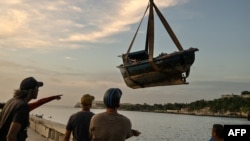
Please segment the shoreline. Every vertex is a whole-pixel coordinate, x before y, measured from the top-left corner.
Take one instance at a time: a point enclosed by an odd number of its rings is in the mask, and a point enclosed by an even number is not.
[[[119,110],[123,111],[127,111],[144,112],[160,113],[177,114],[187,115],[200,116],[216,117],[220,117],[237,118],[244,118],[248,120],[248,113],[243,113],[237,112],[231,113],[233,112],[219,113],[213,113],[208,110],[206,110],[192,111],[188,112],[187,110],[155,110],[131,110],[120,108]],[[67,106],[63,106],[47,105],[43,105],[45,106],[66,107],[76,108],[80,108],[82,107],[74,106],[75,107]],[[105,110],[105,108],[100,106],[93,106],[92,109],[101,109]]]
[[[174,114],[195,116],[201,116],[216,117],[220,117],[235,118],[241,118],[245,119],[244,118],[248,120],[248,116],[247,113],[241,113],[243,114],[237,113],[233,114],[227,113],[226,114],[220,113],[214,113],[208,112],[210,113],[196,112],[198,111],[193,112],[189,112],[178,110],[169,110],[165,111],[163,110],[147,111],[146,110],[144,111],[128,110],[124,109],[120,109],[118,110],[124,111],[128,111],[143,112],[159,113],[161,113]],[[95,109],[104,109],[102,108],[92,108]]]
[[[248,117],[246,113],[242,114],[225,114],[211,113],[207,114],[209,113],[195,112],[189,112],[173,111],[165,111],[155,110],[157,111],[153,111],[151,112],[157,113],[161,113],[176,114],[186,115],[201,116],[216,117],[220,117],[235,118],[245,118],[247,119]]]

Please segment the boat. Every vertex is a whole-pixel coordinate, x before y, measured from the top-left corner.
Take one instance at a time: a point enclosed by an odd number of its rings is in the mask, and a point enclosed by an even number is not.
[[[134,89],[141,88],[172,85],[189,84],[186,80],[190,73],[190,69],[195,59],[195,52],[199,50],[196,48],[191,48],[184,50],[181,45],[171,28],[153,1],[154,0],[149,0],[149,3],[139,25],[130,45],[126,53],[121,55],[123,62],[124,63],[116,67],[119,68],[125,82],[127,86]],[[175,44],[178,50],[174,52],[170,53],[161,53],[155,57],[153,56],[154,46],[154,17],[154,8],[166,30]],[[145,15],[148,9],[149,9],[148,25],[147,30],[145,48],[146,49],[133,52],[130,52],[139,29]]]
[[[126,65],[121,64],[123,65],[117,66],[120,70],[125,82],[129,87],[134,88],[141,88],[157,86],[175,85],[182,84],[187,84],[186,79],[189,75],[191,65],[194,63],[195,56],[194,52],[199,50],[195,48],[190,48],[190,49],[179,52],[175,52],[170,54],[160,54],[158,57],[154,58],[154,62],[159,71],[155,71],[155,69],[148,60],[149,59],[142,59],[142,57],[136,57],[139,56],[146,56],[147,54],[148,53],[141,51],[132,53],[128,56],[132,58],[131,59],[130,63]]]

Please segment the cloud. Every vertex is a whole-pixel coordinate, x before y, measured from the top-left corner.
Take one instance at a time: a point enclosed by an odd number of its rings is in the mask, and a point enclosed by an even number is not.
[[[117,33],[120,32],[126,31],[130,29],[129,25],[130,25],[139,21],[143,14],[146,8],[148,3],[145,2],[145,0],[130,0],[125,2],[121,1],[117,1],[117,3],[113,5],[113,10],[108,11],[110,10],[105,9],[105,13],[104,11],[99,11],[104,9],[101,8],[98,10],[94,12],[94,18],[95,16],[98,20],[94,19],[90,19],[90,23],[93,23],[97,30],[93,30],[89,33],[75,33],[71,35],[67,38],[61,40],[70,41],[83,41],[98,42],[103,38]],[[160,2],[161,7],[166,7],[175,5],[178,1],[171,0],[163,2]],[[116,4],[119,2],[121,4]]]
[[[75,58],[68,56],[67,56],[63,59],[68,60],[75,60]]]
[[[25,11],[18,10],[12,9],[2,9],[0,12],[0,20],[1,18],[0,27],[0,38],[9,37],[20,32],[20,30],[27,22],[27,15]]]
[[[104,0],[106,1],[90,0],[86,0],[66,1],[56,0],[52,1],[48,0],[40,1],[4,0],[0,2],[0,16],[1,20],[0,27],[0,47],[30,48],[75,48],[84,47],[79,43],[88,42],[97,42],[108,43],[114,41],[114,39],[108,39],[109,37],[118,33],[130,30],[130,25],[139,21],[148,4],[143,0],[129,0],[125,1],[121,0],[114,1]],[[162,8],[175,5],[187,0],[169,0],[165,1],[155,0],[155,3]]]

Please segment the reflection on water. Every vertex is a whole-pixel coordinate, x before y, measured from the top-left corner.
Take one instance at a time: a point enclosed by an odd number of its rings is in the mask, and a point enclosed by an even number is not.
[[[122,114],[126,116],[131,119],[132,124],[133,128],[139,130],[142,134],[138,137],[133,137],[127,140],[130,141],[206,141],[210,138],[211,128],[214,123],[227,124],[248,124],[250,123],[247,119],[243,118],[236,118],[214,117],[186,115],[171,114],[161,113],[138,112],[126,111],[118,111]],[[65,107],[48,106],[44,105],[31,112],[31,114],[43,115],[44,118],[50,120],[65,124],[66,124],[70,115],[80,110],[79,108]],[[99,113],[104,111],[104,109],[93,109],[92,111],[95,113]]]

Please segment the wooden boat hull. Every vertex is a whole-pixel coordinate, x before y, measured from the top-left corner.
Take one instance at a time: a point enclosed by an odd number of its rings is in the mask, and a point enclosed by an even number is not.
[[[190,49],[182,51],[169,54],[164,54],[155,58],[154,57],[154,62],[159,69],[160,70],[155,70],[155,69],[148,60],[144,60],[139,62],[135,64],[122,65],[118,66],[125,82],[128,87],[136,89],[137,88],[143,88],[147,87],[162,86],[171,85],[188,84],[185,79],[188,77],[191,65],[192,65],[195,59],[195,51],[199,50],[195,48],[190,48]]]
[[[157,73],[151,72],[153,73],[150,73],[142,75],[132,76],[131,78],[127,77],[124,77],[124,80],[127,86],[134,89],[139,88],[153,87],[158,86],[174,85],[187,84],[185,77],[182,77],[181,74],[175,76],[171,76],[171,78],[169,75],[161,73]]]

